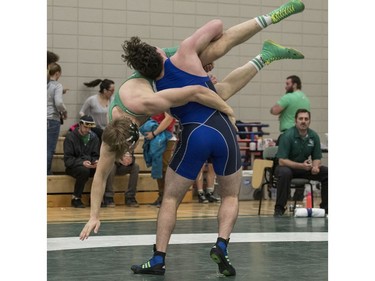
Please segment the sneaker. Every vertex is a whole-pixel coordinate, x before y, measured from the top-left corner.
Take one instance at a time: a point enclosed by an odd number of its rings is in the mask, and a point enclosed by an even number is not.
[[[143,264],[141,265],[133,265],[131,266],[131,270],[136,274],[147,274],[160,275],[164,275],[165,273],[165,264],[164,260],[165,256],[165,253],[160,252],[156,251],[155,244],[154,246],[154,254],[152,258]]]
[[[220,197],[216,197],[215,194],[214,196],[212,192],[208,192],[210,193],[206,193],[206,197],[208,200],[208,201],[212,203],[213,202],[219,202],[217,203],[221,202],[221,198]]]
[[[284,209],[276,208],[274,211],[274,217],[282,217],[285,211],[285,207]]]
[[[85,206],[82,202],[80,198],[75,198],[71,200],[71,203],[72,207],[77,208],[85,208]]]
[[[125,205],[131,207],[139,207],[139,205],[135,198],[126,198],[125,201]]]
[[[104,204],[103,208],[104,207],[114,208],[115,206],[114,200],[113,197],[104,197],[104,199],[102,203],[103,206]]]
[[[304,3],[303,3],[299,0],[292,0],[284,4],[277,9],[268,14],[271,18],[273,24],[277,23],[286,18],[294,14],[296,14],[302,12],[305,8]]]
[[[207,198],[205,196],[203,192],[199,192],[198,195],[198,199],[199,203],[207,203],[209,202]]]
[[[220,273],[225,275],[226,276],[232,276],[236,275],[236,273],[235,269],[231,264],[228,256],[228,252],[227,249],[224,250],[216,243],[212,248],[210,252],[210,256],[213,261],[218,264],[219,270]]]
[[[152,206],[156,206],[156,207],[160,208],[162,201],[162,196],[158,195],[160,196],[152,203],[151,204]]]
[[[288,59],[303,59],[304,55],[300,52],[295,49],[282,46],[276,43],[271,40],[267,40],[263,43],[263,47],[261,53],[261,57],[263,61],[266,65],[268,65],[272,62],[277,60]]]

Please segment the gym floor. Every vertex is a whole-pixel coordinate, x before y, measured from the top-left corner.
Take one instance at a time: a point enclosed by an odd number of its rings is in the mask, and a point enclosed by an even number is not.
[[[196,203],[187,203],[180,205],[176,227],[171,239],[166,258],[166,272],[164,276],[136,275],[130,269],[131,265],[145,263],[152,255],[152,246],[155,242],[156,220],[158,208],[148,205],[142,205],[138,208],[119,206],[112,208],[101,208],[101,227],[98,234],[91,235],[88,240],[80,241],[78,236],[89,216],[89,208],[82,209],[66,208],[48,208],[47,241],[47,277],[49,281],[103,280],[107,281],[116,280],[167,280],[171,281],[182,280],[222,280],[223,275],[219,274],[217,265],[210,259],[209,252],[217,237],[217,223],[216,216],[219,203],[202,204]],[[273,201],[269,200],[262,203],[262,215],[257,215],[258,201],[241,201],[239,216],[229,243],[229,257],[237,272],[236,276],[226,278],[233,280],[300,280],[317,281],[328,280],[328,218],[296,218],[287,212],[283,217],[273,218]]]

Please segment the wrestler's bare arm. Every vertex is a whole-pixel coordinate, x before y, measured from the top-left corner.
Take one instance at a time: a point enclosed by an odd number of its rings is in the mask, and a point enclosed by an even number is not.
[[[99,215],[102,200],[105,188],[106,182],[110,172],[113,167],[115,160],[115,153],[109,151],[108,146],[103,142],[100,149],[100,157],[98,162],[91,189],[91,198],[90,202],[91,206],[90,213],[90,218],[80,234],[80,239],[83,240],[88,238],[93,229],[96,234],[98,231],[100,226]]]
[[[233,117],[234,115],[233,109],[225,102],[214,92],[208,88],[201,86],[195,85],[193,86],[188,86],[181,88],[175,88],[163,90],[153,95],[143,96],[139,101],[143,106],[143,112],[148,115],[151,115],[169,110],[169,108],[183,105],[189,102],[197,102],[209,107],[216,109],[228,115]]]

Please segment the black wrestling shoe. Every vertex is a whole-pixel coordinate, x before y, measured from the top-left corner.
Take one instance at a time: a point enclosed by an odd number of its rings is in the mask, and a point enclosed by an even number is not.
[[[219,270],[220,273],[225,275],[226,276],[232,276],[236,275],[236,273],[235,269],[231,264],[228,255],[227,249],[225,250],[224,250],[216,243],[212,248],[210,252],[210,256],[213,261],[218,264]]]
[[[143,264],[141,265],[133,265],[131,266],[131,270],[136,274],[145,274],[160,275],[164,275],[165,273],[165,256],[166,254],[162,252],[156,251],[156,247],[154,244],[154,254],[152,258]]]

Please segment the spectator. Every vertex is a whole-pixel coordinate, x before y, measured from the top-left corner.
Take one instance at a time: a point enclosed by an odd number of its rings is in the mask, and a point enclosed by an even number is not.
[[[129,178],[128,183],[127,190],[125,193],[125,205],[131,207],[139,207],[138,203],[135,196],[137,191],[137,187],[139,172],[139,165],[135,162],[135,158],[133,153],[126,152],[123,156],[118,162],[116,161],[114,166],[107,180],[106,188],[102,206],[105,207],[115,207],[114,199],[113,180],[116,175],[122,175],[129,174]]]
[[[279,129],[281,133],[294,126],[295,124],[295,114],[298,109],[302,108],[306,109],[310,111],[310,102],[307,96],[301,91],[302,87],[301,79],[296,75],[292,75],[286,78],[286,83],[285,88],[286,92],[284,96],[280,98],[274,106],[270,110],[271,114],[275,115],[279,115]]]
[[[144,151],[144,158],[148,167],[152,165],[152,177],[157,180],[158,188],[158,197],[151,205],[155,206],[160,207],[162,200],[164,190],[165,178],[165,174],[169,161],[171,155],[168,153],[166,156],[165,153],[169,140],[174,137],[173,133],[176,120],[172,116],[165,112],[160,114],[157,114],[151,117],[153,126],[151,130],[144,130],[143,133],[145,137]],[[144,128],[141,127],[141,134],[143,129],[147,127],[147,121]],[[147,149],[146,147],[151,148],[153,149]]]
[[[279,164],[275,170],[275,174],[278,179],[277,184],[277,195],[275,207],[274,216],[281,216],[284,214],[288,196],[288,190],[290,186],[290,182],[293,177],[304,178],[321,182],[321,200],[320,208],[323,208],[328,214],[328,167],[321,165],[321,160],[322,154],[320,144],[320,138],[316,132],[309,128],[311,120],[311,115],[309,111],[305,109],[298,109],[295,115],[295,126],[285,131],[280,138],[277,155]]]
[[[50,65],[49,75],[50,73],[50,79],[47,84],[47,175],[52,175],[51,169],[53,156],[55,152],[55,150],[60,132],[61,122],[60,118],[67,119],[67,110],[62,98],[63,92],[63,88],[62,84],[57,81],[61,75],[61,67],[56,62]]]
[[[83,208],[86,206],[82,203],[81,199],[84,187],[90,176],[92,177],[95,173],[99,156],[99,139],[95,133],[91,132],[91,128],[95,128],[95,122],[91,116],[86,115],[81,117],[79,122],[79,126],[67,134],[64,141],[64,161],[66,169],[66,173],[76,179],[73,196],[71,202],[72,206],[76,208]]]
[[[89,87],[95,87],[100,84],[99,89],[99,93],[88,98],[86,100],[81,108],[79,114],[81,115],[79,116],[88,115],[92,116],[97,126],[91,130],[96,133],[100,141],[103,131],[106,126],[108,122],[107,118],[108,108],[110,101],[115,89],[114,81],[108,79],[100,80],[102,79],[97,79],[90,82],[83,84]]]
[[[59,60],[59,56],[56,54],[52,52],[47,50],[47,83],[49,82],[50,78],[49,69],[50,71],[50,66],[53,64],[58,62]]]
[[[221,202],[221,199],[215,196],[214,194],[214,190],[215,174],[212,163],[208,162],[204,164],[196,180],[196,183],[198,195],[198,199],[199,203],[217,202]],[[207,164],[206,182],[207,182],[206,192],[204,192],[203,179],[204,169]]]

